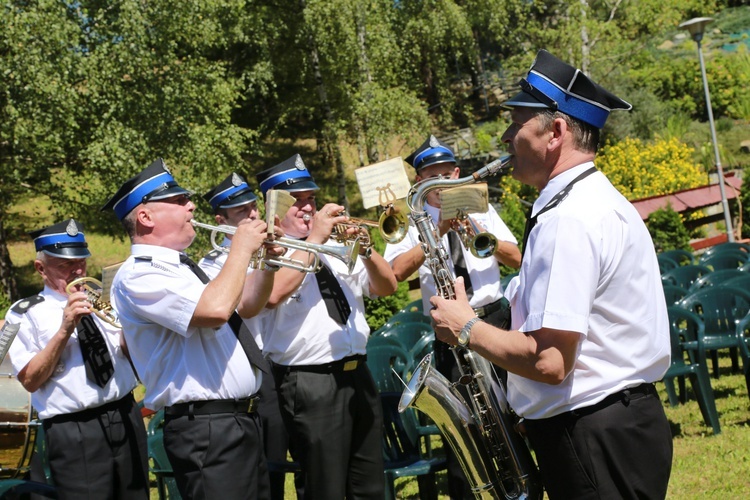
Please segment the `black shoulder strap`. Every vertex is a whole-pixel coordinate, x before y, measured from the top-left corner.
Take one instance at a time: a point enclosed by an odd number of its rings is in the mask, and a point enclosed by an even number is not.
[[[215,249],[207,253],[203,258],[203,259],[213,261],[221,255],[224,253],[220,251]]]
[[[135,256],[134,259],[144,261],[152,261],[152,257],[150,256]]]
[[[45,300],[41,295],[36,295],[23,299],[16,303],[11,309],[14,312],[18,314],[25,314],[29,309]]]

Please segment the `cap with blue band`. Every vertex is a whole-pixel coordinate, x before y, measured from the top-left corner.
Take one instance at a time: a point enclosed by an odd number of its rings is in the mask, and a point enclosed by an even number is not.
[[[256,179],[258,182],[261,190],[264,196],[269,189],[281,189],[291,192],[295,192],[313,190],[318,190],[319,188],[308,171],[299,154],[296,154],[283,162],[257,174]]]
[[[51,226],[30,232],[29,234],[34,240],[35,248],[37,252],[41,251],[52,256],[63,258],[86,258],[91,255],[87,248],[82,225],[73,219],[70,219]]]
[[[253,192],[245,180],[238,174],[234,172],[213,189],[202,196],[206,199],[215,211],[219,209],[224,209],[242,206],[257,200],[257,196]]]
[[[579,70],[555,57],[547,51],[540,50],[526,78],[521,81],[521,92],[502,104],[506,107],[521,107],[546,108],[559,111],[599,129],[603,127],[612,110],[631,110],[632,105],[614,95],[591,80]]]
[[[456,163],[455,156],[451,148],[446,144],[438,140],[434,135],[430,135],[421,146],[407,157],[405,161],[414,167],[418,171],[428,166],[440,163]]]
[[[151,201],[156,201],[179,195],[192,195],[190,191],[180,187],[167,168],[162,159],[158,159],[151,164],[141,172],[127,180],[118,191],[104,206],[102,210],[112,209],[120,221],[126,216],[138,205]]]

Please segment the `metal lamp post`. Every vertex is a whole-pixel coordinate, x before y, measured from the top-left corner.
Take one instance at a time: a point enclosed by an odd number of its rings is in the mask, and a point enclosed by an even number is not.
[[[727,199],[725,191],[723,170],[720,158],[717,138],[715,128],[707,78],[706,73],[704,60],[701,48],[701,43],[706,26],[715,19],[708,17],[700,17],[691,19],[680,24],[679,27],[688,31],[697,45],[706,103],[717,171],[728,240],[731,242],[735,241],[733,228]]]

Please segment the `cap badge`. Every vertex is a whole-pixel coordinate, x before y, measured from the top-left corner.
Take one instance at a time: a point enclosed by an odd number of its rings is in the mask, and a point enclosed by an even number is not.
[[[430,147],[434,148],[439,146],[440,145],[439,141],[434,137],[436,136],[431,135],[430,138],[429,143]]]
[[[301,157],[301,156],[298,155],[295,160],[295,167],[299,170],[305,170],[305,166]]]
[[[242,181],[240,177],[235,173],[233,173],[232,176],[231,181],[232,185],[236,187],[241,185],[242,183]]]
[[[78,234],[78,229],[73,219],[71,219],[67,225],[66,228],[66,232],[68,236],[73,237],[77,236]]]

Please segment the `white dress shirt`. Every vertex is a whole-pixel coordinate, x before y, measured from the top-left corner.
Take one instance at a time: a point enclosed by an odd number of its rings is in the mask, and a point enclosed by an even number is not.
[[[101,332],[109,351],[114,370],[113,375],[103,389],[87,379],[84,362],[76,330],[69,338],[62,355],[50,378],[41,385],[31,396],[32,404],[41,419],[81,411],[85,409],[98,407],[125,397],[137,384],[136,377],[120,346],[120,331],[92,314],[92,318]],[[45,300],[32,306],[24,314],[19,314],[10,309],[5,317],[7,322],[21,325],[16,337],[9,350],[9,355],[16,375],[43,349],[59,330],[63,321],[63,312],[67,302],[67,296],[46,287],[39,295]]]
[[[462,246],[462,251],[473,289],[473,295],[469,303],[475,308],[487,305],[496,301],[503,296],[503,290],[500,281],[500,271],[499,264],[495,257],[477,258]],[[488,212],[481,214],[471,214],[472,218],[484,227],[500,241],[506,241],[517,245],[517,240],[499,216],[494,208],[490,204]],[[415,247],[420,245],[419,232],[414,225],[410,224],[407,235],[401,242],[394,244],[387,244],[384,257],[390,264],[398,256]],[[423,305],[423,312],[427,315],[432,307],[429,301],[436,293],[436,284],[431,270],[426,260],[418,269]],[[425,203],[424,209],[431,216],[436,228],[439,218],[439,209]],[[450,250],[447,233],[440,240],[446,252],[450,255]],[[455,277],[452,259],[448,258],[450,270]]]
[[[574,185],[567,197],[556,207],[541,214],[529,237],[519,276],[518,286],[511,300],[513,328],[527,333],[546,328],[580,332],[580,342],[573,370],[561,384],[553,386],[508,373],[508,400],[519,415],[532,419],[546,418],[571,410],[593,405],[609,395],[627,387],[660,380],[670,364],[670,342],[666,307],[655,251],[649,233],[634,207],[616,190],[602,173],[596,172]],[[570,182],[594,164],[589,162],[569,170],[553,178],[540,194],[531,213],[536,214]]]
[[[242,399],[256,393],[260,386],[260,371],[251,366],[238,340],[228,324],[215,329],[190,327],[189,323],[206,285],[185,265],[180,264],[180,253],[164,247],[136,244],[131,247],[131,255],[121,267],[113,281],[111,296],[113,305],[118,312],[132,360],[146,388],[145,403],[148,408],[156,409],[182,402],[222,399]]]
[[[345,263],[321,253],[319,258],[329,266],[339,283],[351,308],[351,312],[346,324],[342,325],[330,317],[320,293],[315,275],[311,273],[306,274],[302,283],[288,299],[273,309],[266,308],[260,316],[264,347],[264,353],[275,363],[288,366],[295,365],[318,365],[340,360],[348,356],[366,353],[366,346],[370,331],[365,316],[363,296],[374,297],[369,290],[369,276],[360,258],[349,276]],[[342,246],[330,239],[325,246]]]

